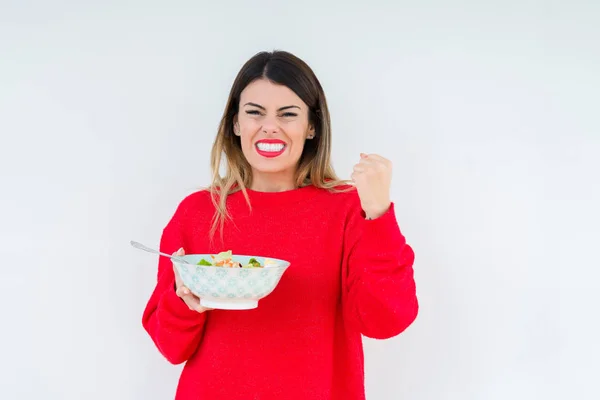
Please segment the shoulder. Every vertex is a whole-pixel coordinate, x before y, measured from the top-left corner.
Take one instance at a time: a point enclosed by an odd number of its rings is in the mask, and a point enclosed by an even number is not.
[[[346,184],[341,184],[335,186],[331,188],[320,188],[319,190],[325,195],[333,199],[348,199],[352,198],[357,197],[357,192],[356,188],[352,185]]]
[[[207,202],[211,202],[211,193],[209,189],[203,189],[196,191],[189,194],[182,199],[180,205],[189,205],[202,204]]]
[[[360,201],[357,190],[354,186],[348,184],[344,184],[329,188],[323,188],[319,189],[320,195],[320,200],[322,200],[328,208],[333,207],[348,210],[355,210],[360,207]]]
[[[179,217],[184,218],[188,216],[192,213],[196,212],[200,210],[210,210],[212,206],[212,202],[211,193],[208,189],[202,189],[191,193],[183,197],[178,204],[176,208],[175,215]]]

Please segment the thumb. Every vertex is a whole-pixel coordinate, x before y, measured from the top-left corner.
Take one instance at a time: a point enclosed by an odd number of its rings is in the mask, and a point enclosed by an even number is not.
[[[368,157],[368,155],[364,153],[360,153],[360,157],[363,158],[363,159]]]
[[[181,256],[185,255],[185,252],[182,246],[176,253],[177,256]]]

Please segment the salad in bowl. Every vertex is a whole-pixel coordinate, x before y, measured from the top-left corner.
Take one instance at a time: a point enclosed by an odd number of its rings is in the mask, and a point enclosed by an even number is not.
[[[288,261],[258,256],[235,255],[230,251],[225,251],[217,254],[192,254],[180,256],[186,263],[173,258],[173,262],[185,286],[195,295],[199,297],[202,306],[215,309],[240,310],[252,309],[258,307],[258,302],[269,294],[275,289],[284,273],[290,265]]]

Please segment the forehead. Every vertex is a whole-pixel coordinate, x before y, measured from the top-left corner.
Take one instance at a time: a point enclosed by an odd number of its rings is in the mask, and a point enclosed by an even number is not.
[[[273,107],[274,108],[291,105],[294,105],[305,108],[306,106],[304,102],[290,89],[283,85],[277,84],[265,79],[258,79],[249,84],[241,93],[240,101],[240,105],[244,105],[248,102],[259,104],[267,108]]]

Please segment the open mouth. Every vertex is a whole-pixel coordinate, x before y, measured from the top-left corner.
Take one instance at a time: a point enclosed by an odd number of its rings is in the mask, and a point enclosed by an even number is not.
[[[264,157],[271,158],[276,157],[282,154],[285,150],[286,146],[285,142],[278,140],[262,140],[255,143],[255,148],[258,154]]]

